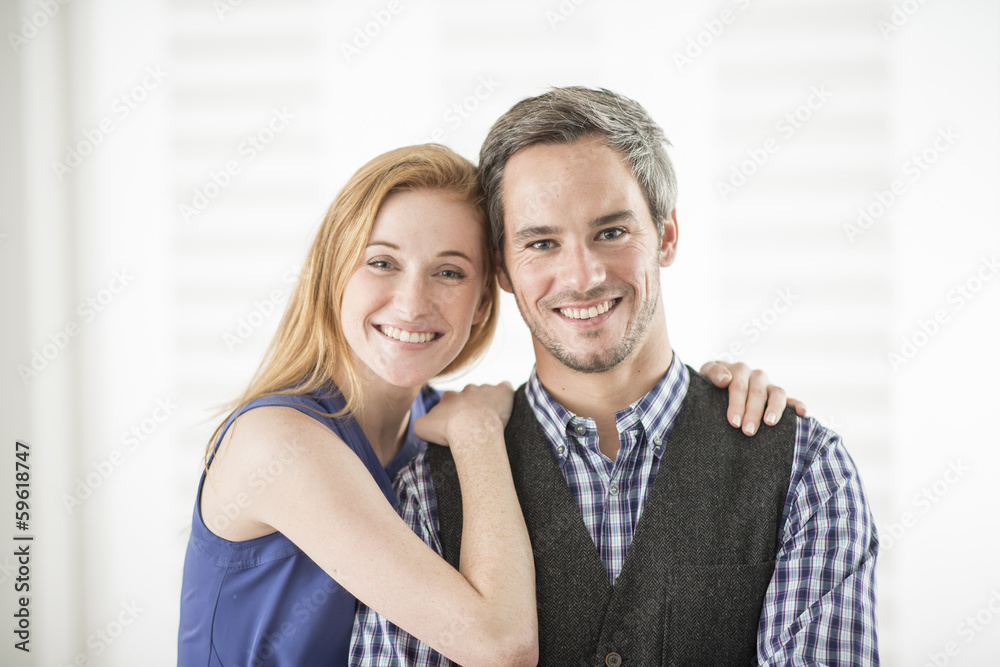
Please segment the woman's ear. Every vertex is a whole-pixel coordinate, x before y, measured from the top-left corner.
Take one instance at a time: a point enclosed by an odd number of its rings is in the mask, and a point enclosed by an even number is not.
[[[663,219],[663,233],[660,240],[659,263],[661,267],[669,267],[673,262],[676,254],[676,250],[678,234],[678,226],[676,216],[676,209],[673,209],[668,218]]]
[[[484,287],[481,300],[477,307],[472,324],[473,326],[478,325],[487,319],[491,313],[493,305],[493,292],[488,285]]]

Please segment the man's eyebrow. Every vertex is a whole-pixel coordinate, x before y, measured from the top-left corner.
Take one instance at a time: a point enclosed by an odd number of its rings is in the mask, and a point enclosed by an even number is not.
[[[560,232],[559,228],[552,226],[531,226],[519,230],[512,236],[512,243],[519,244],[531,239],[540,237],[556,235]]]
[[[590,228],[593,229],[617,222],[628,221],[632,222],[639,220],[633,211],[629,209],[618,211],[596,218],[590,222]]]
[[[441,257],[461,257],[472,263],[472,259],[464,253],[458,250],[443,250],[436,256]],[[395,250],[400,250],[400,246],[390,242],[375,240],[368,243],[366,247],[380,246],[389,248]]]

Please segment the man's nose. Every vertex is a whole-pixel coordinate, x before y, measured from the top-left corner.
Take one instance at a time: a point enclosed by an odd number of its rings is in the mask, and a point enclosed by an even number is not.
[[[586,244],[579,244],[567,248],[568,252],[564,253],[563,262],[560,268],[560,274],[566,286],[578,292],[584,292],[605,282],[606,276],[606,271],[603,261],[595,251]]]

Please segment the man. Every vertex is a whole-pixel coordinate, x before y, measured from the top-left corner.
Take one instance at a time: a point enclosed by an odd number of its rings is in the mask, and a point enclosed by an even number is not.
[[[722,423],[727,395],[682,364],[670,347],[659,280],[660,268],[671,266],[677,249],[676,183],[662,131],[638,103],[606,90],[563,87],[518,103],[494,125],[482,148],[480,160],[503,288],[513,294],[532,335],[537,367],[517,393],[506,436],[512,471],[535,554],[541,664],[575,665],[786,664],[877,665],[874,583],[877,537],[857,472],[838,436],[812,420],[789,415],[752,439]],[[433,445],[396,480],[402,515],[425,541],[458,568],[461,543],[461,500],[454,465],[447,450]],[[362,606],[355,625],[354,656],[366,664],[448,664],[446,659]],[[454,641],[461,641],[461,620],[457,620]]]

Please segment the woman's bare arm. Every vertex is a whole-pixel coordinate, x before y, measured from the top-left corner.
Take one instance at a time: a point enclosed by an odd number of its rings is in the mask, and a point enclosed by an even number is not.
[[[214,486],[210,508],[203,503],[203,516],[210,527],[213,513],[242,495],[241,513],[233,523],[259,535],[279,530],[355,597],[456,662],[468,665],[536,664],[537,660],[537,629],[532,552],[512,482],[503,439],[503,422],[494,411],[465,407],[462,419],[448,419],[445,429],[462,482],[465,526],[461,574],[426,546],[397,515],[363,463],[347,445],[322,424],[292,408],[265,407],[252,410],[239,417],[239,428],[224,446],[229,450],[214,462],[210,473]],[[440,641],[457,625],[469,628],[459,642]]]

